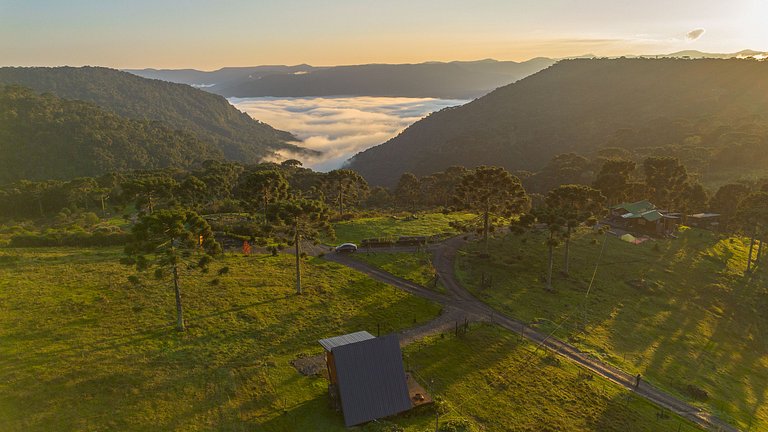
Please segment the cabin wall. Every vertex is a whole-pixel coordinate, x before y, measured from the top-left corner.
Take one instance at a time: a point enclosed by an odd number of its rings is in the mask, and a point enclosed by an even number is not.
[[[337,374],[336,367],[333,354],[332,352],[326,352],[325,357],[326,357],[326,361],[330,384],[335,385],[337,384]]]

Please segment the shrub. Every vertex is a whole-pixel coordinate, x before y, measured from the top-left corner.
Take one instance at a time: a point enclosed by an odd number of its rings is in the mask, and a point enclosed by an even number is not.
[[[86,226],[92,226],[98,223],[99,223],[100,219],[96,214],[92,212],[87,212],[89,213],[84,213],[82,217],[83,223]]]
[[[686,387],[686,392],[695,400],[703,402],[707,401],[709,399],[709,395],[707,391],[699,387],[694,385],[688,384]]]

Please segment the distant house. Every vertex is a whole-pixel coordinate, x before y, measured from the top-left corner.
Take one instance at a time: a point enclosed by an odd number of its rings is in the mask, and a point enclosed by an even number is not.
[[[612,207],[610,215],[610,224],[629,231],[659,236],[666,236],[676,232],[681,218],[678,214],[670,213],[657,209],[653,204],[648,201],[645,200],[632,203],[622,203]]]
[[[719,229],[721,215],[716,213],[696,213],[698,214],[688,215],[687,218],[687,224],[690,226],[706,229],[715,230]]]
[[[615,206],[611,207],[611,215],[620,217],[624,215],[629,213],[636,214],[657,209],[651,202],[644,200],[632,203],[622,203]]]
[[[394,334],[376,337],[364,331],[324,339],[317,341],[324,347],[329,379],[329,393],[332,399],[339,401],[347,427],[398,414],[419,405],[433,402],[424,390],[404,371],[398,337]]]

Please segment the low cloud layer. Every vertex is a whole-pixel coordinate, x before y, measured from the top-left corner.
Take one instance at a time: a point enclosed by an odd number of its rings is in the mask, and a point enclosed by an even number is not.
[[[700,38],[705,33],[705,29],[701,28],[697,29],[695,29],[691,31],[686,34],[686,39],[689,41],[694,41]]]
[[[430,113],[448,107],[462,104],[468,101],[425,98],[349,97],[309,98],[286,98],[261,97],[257,98],[231,98],[230,103],[255,118],[276,128],[292,132],[302,140],[302,146],[323,152],[323,157],[303,161],[306,166],[322,171],[326,171],[338,168],[350,157],[360,151],[384,142],[393,137],[405,128]]]

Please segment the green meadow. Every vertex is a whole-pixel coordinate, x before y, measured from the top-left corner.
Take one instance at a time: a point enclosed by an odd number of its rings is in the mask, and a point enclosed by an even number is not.
[[[328,406],[326,378],[302,375],[290,364],[295,359],[322,353],[316,339],[358,330],[391,332],[423,323],[440,313],[439,306],[391,288],[344,267],[315,258],[304,262],[305,295],[293,294],[292,256],[226,256],[215,263],[210,274],[181,278],[188,330],[182,334],[174,330],[173,294],[167,282],[146,278],[138,288],[125,280],[131,271],[117,262],[122,252],[117,248],[5,249],[0,254],[0,430],[46,431],[51,430],[214,430],[245,431],[344,430],[342,416]],[[406,365],[439,400],[438,404],[358,429],[422,431],[433,430],[437,412],[442,430],[587,431],[628,430],[695,430],[675,416],[657,417],[659,409],[614,386],[544,352],[498,328],[486,325],[473,325],[461,335],[437,335],[408,346],[404,352]],[[224,266],[230,270],[221,276],[216,270]]]
[[[180,334],[173,329],[175,314],[173,292],[168,283],[148,279],[141,288],[125,282],[130,270],[118,263],[120,249],[68,249],[54,250],[8,249],[0,251],[0,430],[337,430],[343,424],[339,415],[328,408],[326,380],[301,376],[289,363],[298,357],[321,352],[317,339],[359,330],[392,332],[432,319],[439,313],[439,306],[396,290],[336,264],[312,258],[304,267],[305,295],[297,296],[293,292],[292,256],[229,256],[217,263],[229,267],[227,275],[191,276],[181,280],[188,331]]]
[[[395,240],[400,236],[427,236],[443,234],[455,234],[456,230],[450,226],[450,222],[465,222],[474,219],[476,215],[468,213],[419,213],[414,215],[410,214],[358,218],[348,221],[336,222],[334,226],[337,243],[350,242],[359,243],[362,239],[373,238],[386,238]]]
[[[768,342],[766,274],[762,267],[748,276],[744,274],[748,244],[746,239],[725,237],[704,230],[686,229],[675,239],[650,241],[636,245],[588,231],[578,233],[571,245],[571,276],[562,275],[563,246],[558,247],[555,253],[554,293],[546,291],[544,281],[547,259],[544,233],[538,232],[493,239],[490,245],[490,258],[483,258],[480,244],[470,243],[459,253],[455,270],[463,285],[485,302],[545,332],[551,332],[602,359],[632,373],[640,373],[649,381],[682,398],[708,409],[745,430],[768,429]]]
[[[440,281],[436,279],[436,274],[435,269],[432,263],[432,255],[428,252],[400,253],[396,252],[382,252],[377,250],[369,252],[361,251],[352,255],[354,258],[384,270],[392,274],[444,294],[446,290]]]

